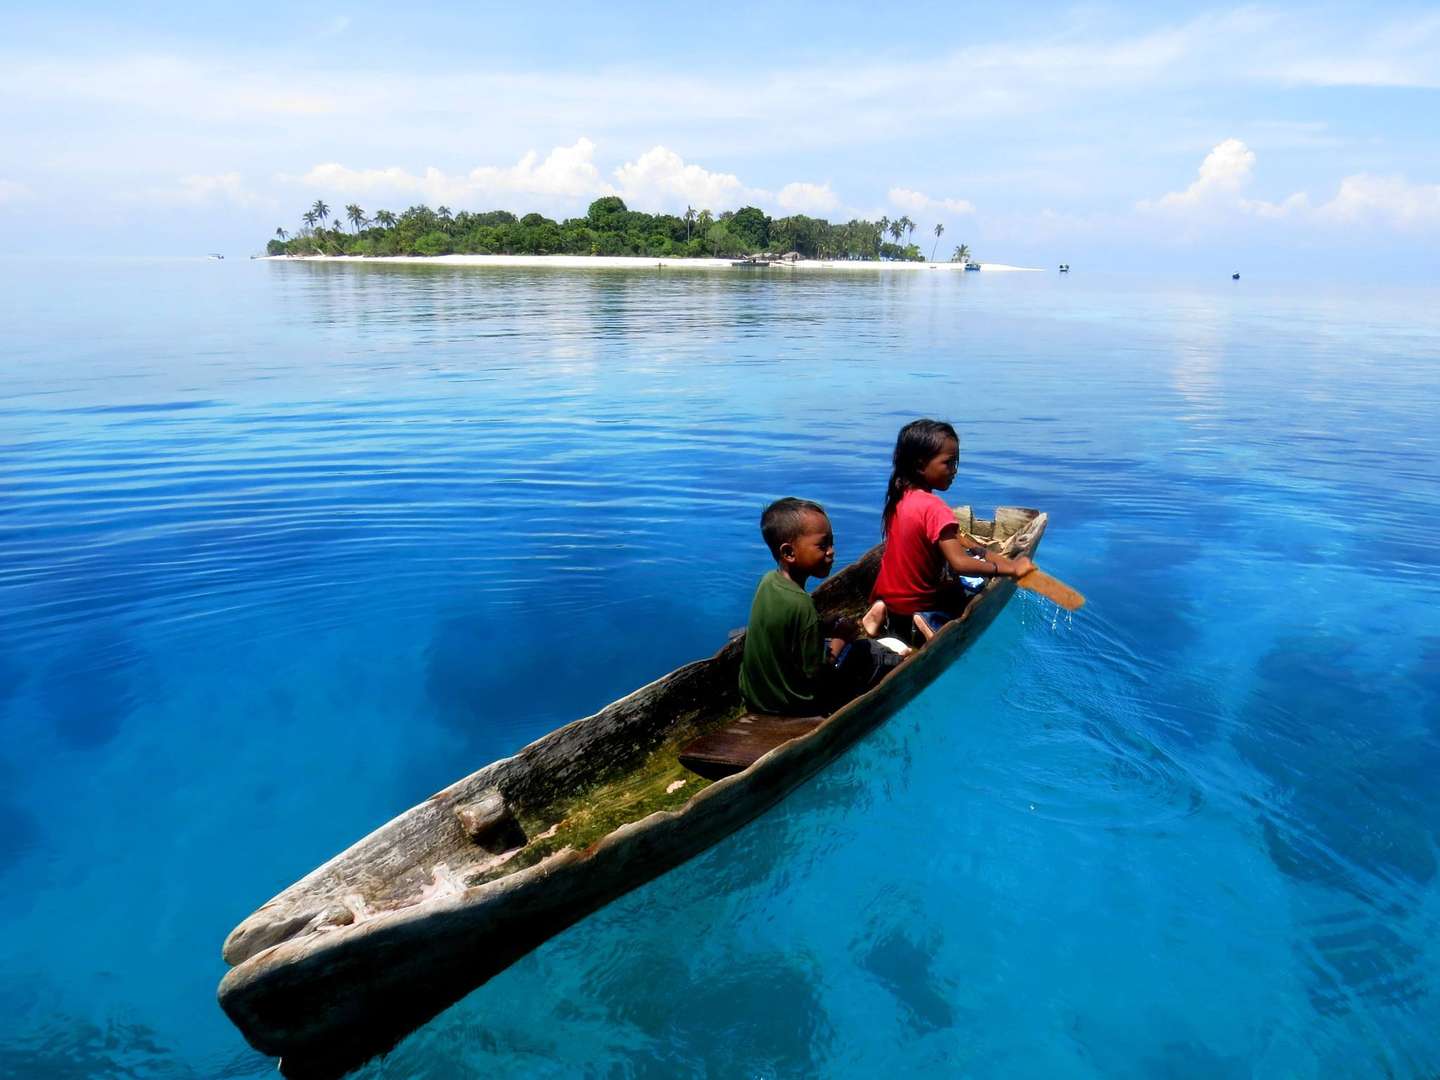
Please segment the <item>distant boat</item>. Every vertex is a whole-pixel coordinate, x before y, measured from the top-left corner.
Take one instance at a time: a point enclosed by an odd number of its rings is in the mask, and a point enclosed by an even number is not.
[[[1058,269],[1060,273],[1068,273],[1070,269],[1069,264],[1060,264]]]
[[[223,254],[215,253],[209,253],[207,257],[211,259],[219,260],[223,260],[224,258]]]
[[[751,258],[735,260],[730,264],[734,267],[769,267],[770,261],[765,259]]]
[[[1239,280],[1241,275],[1237,272],[1234,273],[1232,273],[1232,280]]]
[[[977,271],[981,270],[981,265],[974,262],[967,262],[964,266],[964,271]]]

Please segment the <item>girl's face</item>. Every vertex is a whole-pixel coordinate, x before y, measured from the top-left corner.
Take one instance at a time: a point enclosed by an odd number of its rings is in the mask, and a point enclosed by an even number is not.
[[[949,489],[958,469],[958,442],[954,438],[946,437],[940,450],[923,465],[920,471],[920,481],[927,490],[942,491]]]

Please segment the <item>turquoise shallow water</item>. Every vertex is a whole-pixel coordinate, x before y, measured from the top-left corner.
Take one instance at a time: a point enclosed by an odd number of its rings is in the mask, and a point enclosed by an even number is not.
[[[1052,514],[1041,563],[1091,599],[1072,621],[1023,596],[943,680],[838,764],[746,831],[552,941],[361,1072],[367,1077],[647,1075],[868,1076],[901,1069],[989,1076],[1425,1076],[1439,1071],[1440,629],[1434,534],[1440,519],[1440,292],[1043,275],[497,271],[177,261],[85,262],[0,262],[0,886],[0,1076],[270,1076],[213,1004],[221,940],[235,922],[320,861],[452,779],[718,645],[744,617],[765,558],[753,521],[770,497],[801,493],[831,508],[843,562],[875,541],[889,447],[900,423],[924,413],[952,419],[964,439],[954,502],[1031,504]]]

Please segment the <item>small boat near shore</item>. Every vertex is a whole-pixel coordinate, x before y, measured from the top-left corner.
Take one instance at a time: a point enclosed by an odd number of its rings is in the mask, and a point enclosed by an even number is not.
[[[228,936],[222,954],[231,968],[218,987],[219,1004],[254,1048],[280,1058],[280,1072],[289,1078],[334,1078],[374,1057],[550,938],[618,897],[681,864],[761,815],[909,702],[963,654],[999,614],[1017,587],[1011,578],[992,578],[971,598],[964,611],[877,686],[826,717],[787,719],[746,715],[736,687],[743,633],[711,657],[683,666],[586,718],[574,721],[449,786],[388,822],[263,905]],[[1047,526],[1047,515],[1031,509],[1001,508],[987,521],[963,507],[955,512],[963,530],[990,548],[1011,556],[1032,556]],[[813,591],[820,616],[857,618],[866,608],[883,549],[879,545]]]
[[[743,259],[731,261],[731,267],[746,268],[758,268],[769,267],[771,264],[770,260],[756,257]]]

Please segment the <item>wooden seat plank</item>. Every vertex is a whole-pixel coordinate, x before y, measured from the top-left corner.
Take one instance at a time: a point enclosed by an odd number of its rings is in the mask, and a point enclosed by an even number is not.
[[[757,714],[746,714],[716,730],[696,738],[683,747],[677,757],[681,765],[704,778],[716,780],[742,771],[775,747],[813,731],[825,717],[787,717]]]

